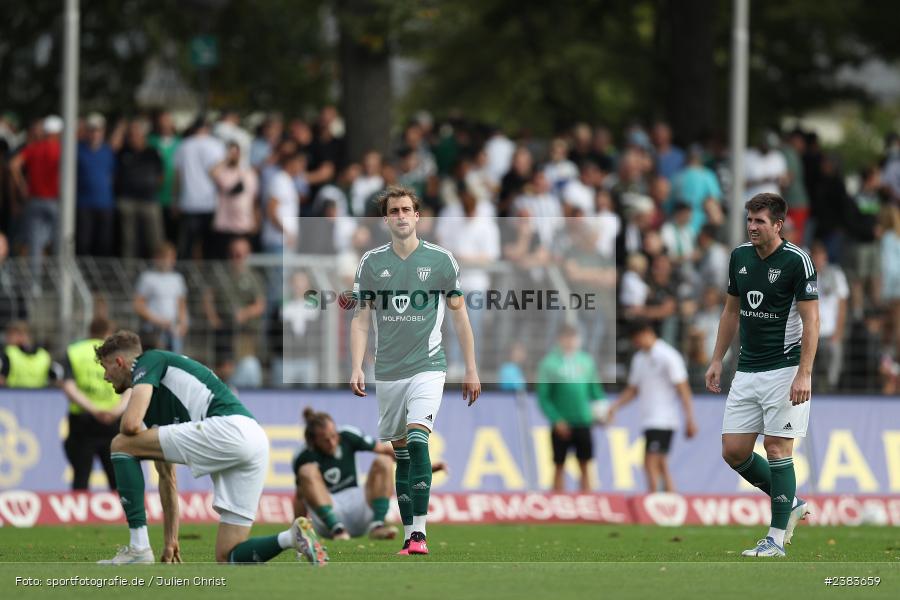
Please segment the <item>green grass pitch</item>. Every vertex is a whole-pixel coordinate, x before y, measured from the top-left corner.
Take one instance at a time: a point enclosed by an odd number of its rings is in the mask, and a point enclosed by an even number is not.
[[[745,598],[765,592],[794,599],[831,597],[900,598],[900,529],[884,527],[800,527],[786,560],[742,559],[739,551],[752,545],[764,531],[759,528],[723,527],[692,527],[670,528],[637,526],[563,525],[429,526],[430,557],[396,557],[399,542],[373,542],[366,539],[327,543],[332,562],[320,570],[295,561],[291,550],[265,566],[212,565],[215,525],[184,525],[181,529],[183,565],[108,567],[92,564],[97,560],[111,557],[128,536],[124,527],[102,526],[43,527],[28,529],[0,528],[0,598],[86,597],[169,598],[242,598],[255,600],[296,599],[358,599],[414,597],[432,599],[635,598]],[[49,587],[49,578],[143,578],[145,587]],[[827,587],[823,581],[828,577],[881,577],[878,587]],[[194,585],[194,577],[224,578],[225,586]],[[16,577],[41,579],[42,586],[16,585]],[[280,527],[256,526],[254,535],[276,533]],[[157,548],[161,538],[161,527],[151,527],[151,539]],[[187,586],[172,586],[172,577],[187,580]],[[170,578],[162,586],[156,578]]]

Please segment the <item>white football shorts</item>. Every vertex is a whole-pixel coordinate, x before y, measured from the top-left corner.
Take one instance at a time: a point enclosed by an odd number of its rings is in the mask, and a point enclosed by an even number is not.
[[[408,378],[392,381],[376,381],[376,394],[379,406],[379,418],[378,427],[380,441],[392,441],[406,438],[408,425],[413,424],[423,425],[430,431],[434,431],[434,424],[442,399],[446,373],[441,371],[426,371]]]
[[[765,435],[789,438],[806,437],[811,401],[795,406],[790,402],[790,388],[799,367],[794,366],[769,371],[750,373],[740,371],[736,373],[726,401],[722,433],[761,433]]]
[[[195,478],[209,474],[213,482],[214,492],[213,508],[219,513],[233,513],[246,520],[248,527],[255,518],[269,464],[269,442],[263,429],[254,419],[241,415],[212,416],[204,420],[163,426],[159,427],[159,440],[166,461],[189,466]]]

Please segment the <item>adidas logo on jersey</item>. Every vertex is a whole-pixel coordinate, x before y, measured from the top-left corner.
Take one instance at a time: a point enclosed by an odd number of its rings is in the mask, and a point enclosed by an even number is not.
[[[412,491],[413,490],[426,490],[430,487],[428,483],[424,481],[421,481],[411,486]]]
[[[381,278],[385,278],[390,277],[390,273],[389,270],[385,269],[381,272],[380,277]]]
[[[742,266],[738,273],[741,274],[747,274],[747,271],[745,266]]]
[[[789,421],[783,428],[783,430],[787,431],[791,431],[792,429],[791,423]]]

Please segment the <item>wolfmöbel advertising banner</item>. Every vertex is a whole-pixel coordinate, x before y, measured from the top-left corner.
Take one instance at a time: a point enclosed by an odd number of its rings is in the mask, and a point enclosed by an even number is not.
[[[434,474],[433,490],[448,515],[465,513],[472,500],[461,495],[477,493],[476,503],[510,494],[536,504],[538,514],[542,502],[526,492],[549,488],[552,477],[551,453],[548,426],[532,396],[520,398],[500,393],[485,393],[473,407],[467,407],[459,390],[447,389],[431,440],[432,458],[448,462],[449,472]],[[900,401],[875,397],[816,397],[813,401],[809,437],[801,441],[795,456],[799,494],[892,496],[900,493]],[[65,397],[56,390],[31,391],[1,390],[0,395],[0,492],[26,491],[39,493],[49,507],[48,493],[60,493],[70,488],[71,472],[62,449],[67,427]],[[293,490],[294,478],[290,464],[302,440],[301,410],[306,406],[330,412],[338,424],[347,424],[376,435],[377,407],[375,396],[356,398],[348,391],[242,391],[239,396],[265,428],[272,446],[266,492],[276,495]],[[678,432],[669,458],[677,491],[690,496],[750,494],[763,496],[743,482],[720,458],[720,430],[725,397],[703,396],[696,398],[696,414],[700,430],[695,439],[688,440]],[[636,405],[622,410],[611,426],[594,428],[595,460],[591,467],[594,491],[602,495],[633,495],[645,492],[642,468],[644,445]],[[685,514],[689,522],[719,512],[751,510],[731,500],[725,508],[704,504],[702,499],[682,507],[680,501],[658,500],[640,515]],[[179,468],[179,491],[203,495],[212,488],[209,478],[194,479],[186,468]],[[98,493],[108,489],[98,462],[90,487]],[[603,506],[584,499],[584,510],[620,512],[615,502]],[[156,488],[156,470],[146,465],[147,485],[150,492]],[[568,464],[569,485],[574,489],[575,459]],[[366,470],[371,458],[363,455],[358,462],[361,470]],[[569,502],[560,500],[557,509]]]

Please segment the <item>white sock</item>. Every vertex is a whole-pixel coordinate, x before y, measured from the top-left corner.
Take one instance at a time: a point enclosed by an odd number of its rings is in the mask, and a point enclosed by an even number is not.
[[[293,538],[292,534],[290,530],[286,530],[278,534],[277,539],[279,546],[283,549],[287,549],[293,547]]]
[[[150,546],[148,530],[146,526],[135,528],[129,528],[130,536],[130,543],[131,547],[140,550],[148,549]]]
[[[784,544],[785,530],[772,527],[771,526],[767,535],[769,537],[771,537],[778,546],[783,548]]]
[[[404,540],[406,540],[410,539],[412,533],[414,529],[413,530],[413,525],[405,525],[404,523]]]
[[[421,532],[424,536],[426,533],[426,518],[425,514],[420,516],[414,516],[413,519],[412,531]]]

